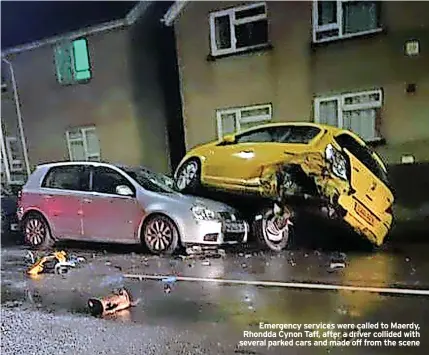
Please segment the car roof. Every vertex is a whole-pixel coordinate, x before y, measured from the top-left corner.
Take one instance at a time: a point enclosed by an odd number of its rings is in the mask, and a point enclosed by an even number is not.
[[[124,164],[116,163],[118,164],[106,162],[80,161],[59,161],[61,162],[56,161],[58,162],[43,163],[38,165],[39,168],[49,168],[61,166],[74,165],[87,165],[96,166],[113,167],[125,169],[123,168],[131,168],[129,169],[136,168],[136,167],[129,166]]]
[[[290,121],[286,122],[279,122],[262,124],[239,132],[239,134],[243,133],[248,132],[262,128],[273,127],[277,127],[298,126],[302,126],[313,127],[327,130],[335,134],[336,133],[340,133],[344,131],[344,130],[337,127],[312,122],[294,121]]]

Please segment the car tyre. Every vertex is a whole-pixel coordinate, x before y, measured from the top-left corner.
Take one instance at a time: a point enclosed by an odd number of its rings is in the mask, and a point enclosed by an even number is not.
[[[155,215],[148,217],[144,224],[142,234],[142,242],[144,245],[151,253],[159,255],[163,254],[166,255],[170,255],[177,249],[179,242],[179,234],[177,226],[169,217],[162,215]]]
[[[253,223],[253,232],[256,238],[258,245],[264,249],[271,250],[277,252],[279,252],[287,248],[290,242],[291,236],[291,230],[290,225],[282,232],[279,240],[273,240],[270,236],[270,232],[267,228],[267,224],[274,218],[274,212],[272,208],[265,208],[258,214],[259,218],[255,219]]]
[[[201,165],[199,159],[193,158],[186,161],[180,168],[176,176],[175,181],[175,185],[178,190],[182,192],[189,193],[196,192],[200,186],[201,176]]]
[[[38,213],[31,212],[24,219],[22,224],[23,228],[22,229],[24,236],[25,243],[36,249],[48,249],[54,245],[54,241],[51,234],[50,228],[46,220],[43,216]]]

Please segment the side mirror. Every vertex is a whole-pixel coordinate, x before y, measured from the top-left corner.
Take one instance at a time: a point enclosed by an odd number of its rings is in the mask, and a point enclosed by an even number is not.
[[[222,142],[225,143],[235,143],[235,136],[233,135],[227,135],[223,137]]]
[[[134,194],[133,192],[128,186],[124,185],[120,185],[116,187],[116,192],[118,195],[125,196],[133,196]]]

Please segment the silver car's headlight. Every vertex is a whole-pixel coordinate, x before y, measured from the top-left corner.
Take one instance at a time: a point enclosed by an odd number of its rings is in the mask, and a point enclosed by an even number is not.
[[[342,179],[347,180],[347,162],[345,158],[340,151],[339,151],[330,144],[328,144],[325,151],[325,156],[327,160],[331,163],[332,171],[335,175]]]
[[[192,207],[191,210],[195,219],[200,220],[214,220],[218,219],[218,214],[215,212],[209,209],[204,206],[197,205]]]

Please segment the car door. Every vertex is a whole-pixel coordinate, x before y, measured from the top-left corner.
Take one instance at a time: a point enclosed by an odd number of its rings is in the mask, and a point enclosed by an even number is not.
[[[143,214],[143,210],[135,197],[136,189],[129,179],[117,170],[104,166],[94,166],[92,170],[92,182],[91,191],[83,200],[83,226],[85,239],[99,241],[111,242],[132,243],[136,241],[136,236]],[[126,185],[134,192],[134,196],[121,196],[116,193],[116,187],[120,185]]]
[[[272,138],[269,127],[265,128],[261,128],[240,134],[235,135],[235,142],[217,146],[214,150],[212,155],[207,157],[206,168],[206,179],[219,180],[232,183],[236,183],[240,180],[253,177],[255,168],[260,160],[261,146],[265,143],[270,142]]]
[[[82,197],[89,188],[89,171],[86,165],[76,165],[67,165],[52,167],[48,172],[41,185],[42,200],[41,205],[43,211],[47,217],[54,237],[60,239],[80,239],[83,233],[82,226]]]

